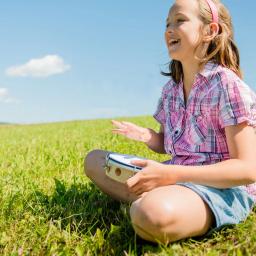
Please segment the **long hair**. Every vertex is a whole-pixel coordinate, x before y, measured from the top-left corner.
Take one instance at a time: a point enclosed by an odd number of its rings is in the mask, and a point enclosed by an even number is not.
[[[218,24],[220,29],[218,34],[210,43],[206,52],[205,56],[202,58],[195,56],[199,61],[201,67],[209,61],[213,61],[213,62],[228,68],[238,75],[242,79],[242,72],[240,66],[240,60],[239,51],[234,41],[234,35],[232,21],[230,14],[226,7],[222,4],[220,0],[212,0],[215,4],[217,8],[218,12],[219,20]],[[177,84],[183,76],[183,71],[181,62],[176,60],[172,60],[169,64],[169,73],[161,72],[161,74],[167,76],[171,76]],[[212,21],[212,15],[211,10],[208,5],[206,0],[197,0],[199,4],[200,18],[204,24],[210,24]],[[200,41],[197,48],[196,46],[195,53],[199,46],[201,42]]]

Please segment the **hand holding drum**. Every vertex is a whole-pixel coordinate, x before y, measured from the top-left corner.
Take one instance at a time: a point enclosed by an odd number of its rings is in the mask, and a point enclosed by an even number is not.
[[[145,158],[140,158],[136,156],[114,153],[109,153],[106,157],[106,166],[105,164],[106,175],[115,180],[119,182],[124,183],[131,177],[136,174],[136,173],[142,169],[143,168],[132,164],[130,163],[135,160],[141,160]]]

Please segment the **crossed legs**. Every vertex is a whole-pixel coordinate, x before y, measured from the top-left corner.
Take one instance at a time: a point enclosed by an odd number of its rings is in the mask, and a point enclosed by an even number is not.
[[[145,240],[152,241],[158,241],[163,243],[167,243],[179,240],[184,238],[197,236],[205,234],[209,229],[213,223],[214,217],[207,204],[202,200],[200,196],[190,189],[179,185],[169,185],[171,186],[160,187],[148,192],[146,195],[132,203],[130,210],[132,224],[136,233]]]
[[[101,190],[115,199],[126,202],[132,202],[130,212],[131,222],[136,233],[142,238],[149,241],[167,243],[179,240],[184,238],[202,235],[206,233],[214,222],[214,217],[211,210],[198,194],[186,187],[178,185],[173,185],[156,188],[149,192],[143,194],[143,196],[139,197],[129,192],[125,184],[119,183],[107,177],[104,171],[105,157],[108,152],[100,150],[94,150],[89,153],[85,160],[85,173]]]

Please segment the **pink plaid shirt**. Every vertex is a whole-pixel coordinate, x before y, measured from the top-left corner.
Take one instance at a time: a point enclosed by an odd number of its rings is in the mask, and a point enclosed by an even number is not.
[[[184,101],[183,82],[175,83],[172,78],[163,88],[162,93],[154,117],[164,128],[164,144],[166,153],[172,155],[172,159],[166,162],[169,164],[188,165],[204,165],[213,164],[225,160],[230,159],[224,127],[245,122],[249,125],[256,127],[256,95],[235,73],[230,70],[212,62],[208,62],[200,73],[197,74],[189,95],[186,106]],[[244,187],[249,194],[253,195],[256,201],[256,183]]]

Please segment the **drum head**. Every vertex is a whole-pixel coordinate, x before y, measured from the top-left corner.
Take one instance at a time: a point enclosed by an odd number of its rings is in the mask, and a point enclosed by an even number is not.
[[[132,164],[131,165],[131,161],[136,160],[142,160],[146,158],[142,158],[132,155],[121,154],[115,153],[109,153],[107,157],[107,164],[112,164],[116,165],[121,166],[124,168],[131,170],[138,171],[142,169],[142,167],[136,166]]]

